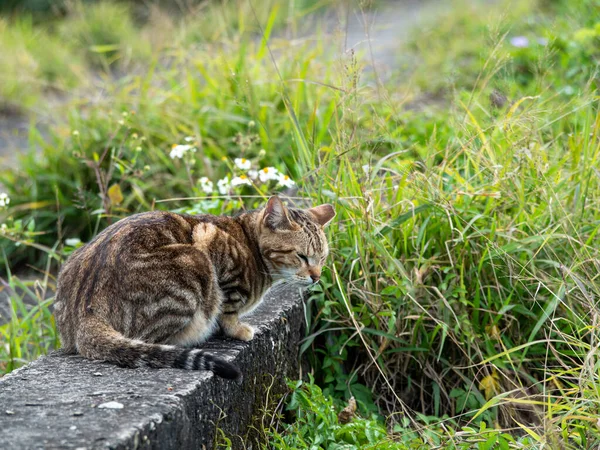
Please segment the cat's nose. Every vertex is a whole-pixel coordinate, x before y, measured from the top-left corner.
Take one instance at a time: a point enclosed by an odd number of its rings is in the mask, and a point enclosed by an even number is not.
[[[313,283],[317,283],[320,279],[320,275],[316,274],[310,274],[310,278],[312,279]]]

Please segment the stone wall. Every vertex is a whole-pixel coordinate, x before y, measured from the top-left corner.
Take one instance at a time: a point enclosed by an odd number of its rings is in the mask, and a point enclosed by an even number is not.
[[[124,369],[105,363],[89,361],[80,357],[64,356],[58,352],[42,358],[0,379],[0,449],[69,448],[78,449],[212,449],[222,433],[232,440],[233,448],[258,448],[252,444],[258,435],[254,430],[260,416],[260,408],[285,391],[285,377],[298,378],[298,347],[304,331],[304,319],[301,295],[295,290],[288,290],[266,298],[262,305],[245,319],[258,329],[255,338],[249,344],[215,336],[204,347],[235,362],[245,374],[242,385],[216,377],[212,373],[171,369]]]

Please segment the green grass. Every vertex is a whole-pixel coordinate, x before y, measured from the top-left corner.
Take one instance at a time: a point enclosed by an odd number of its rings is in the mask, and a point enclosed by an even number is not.
[[[289,382],[289,395],[285,412],[280,412],[275,416],[278,420],[266,431],[269,448],[285,450],[317,448],[359,450],[363,449],[398,450],[426,450],[434,448],[473,449],[484,449],[535,448],[535,439],[529,435],[517,436],[499,429],[487,428],[484,421],[476,428],[465,426],[458,430],[446,424],[441,426],[437,417],[421,417],[418,432],[408,418],[404,418],[401,424],[394,425],[394,433],[388,433],[385,427],[374,416],[367,418],[357,414],[352,415],[352,399],[346,405],[323,395],[321,388],[315,384],[311,376],[307,382]],[[288,415],[287,423],[280,420]]]
[[[52,274],[72,248],[64,246],[66,238],[90,239],[111,221],[138,211],[157,208],[191,212],[227,213],[260,204],[268,194],[282,190],[273,183],[236,187],[226,195],[204,193],[198,180],[203,176],[216,180],[241,174],[233,159],[245,156],[257,168],[274,166],[298,182],[301,196],[313,202],[333,202],[339,215],[329,229],[332,255],[322,283],[307,304],[308,332],[302,348],[315,382],[291,385],[289,407],[297,416],[266,431],[277,448],[332,448],[343,444],[381,448],[589,448],[600,443],[596,422],[600,407],[598,347],[598,263],[600,215],[600,141],[597,82],[600,14],[593,0],[583,2],[545,1],[475,8],[462,4],[437,22],[416,32],[397,57],[404,70],[376,89],[373,74],[363,69],[369,55],[336,55],[327,41],[300,41],[293,46],[282,38],[254,39],[259,28],[247,4],[207,7],[200,16],[178,19],[156,10],[151,21],[164,24],[163,32],[177,37],[171,46],[131,53],[131,61],[119,40],[101,65],[108,72],[120,66],[125,75],[100,82],[107,92],[100,100],[76,96],[62,109],[68,119],[52,127],[50,140],[31,129],[31,142],[42,147],[42,158],[33,152],[23,157],[18,169],[0,174],[12,202],[0,218],[7,226],[3,247],[7,267],[37,266]],[[57,339],[44,304],[29,317],[24,309],[3,332],[12,343],[0,359],[8,371],[52,346]],[[275,0],[257,14],[263,31],[287,24],[299,28],[310,6]],[[348,425],[339,424],[335,414],[352,395],[358,403],[358,417]],[[190,135],[198,150],[182,159],[170,159],[171,144],[184,144]],[[147,25],[124,19],[114,32],[143,36]],[[65,17],[56,30],[83,19],[76,14]],[[527,47],[517,47],[520,36],[528,39]],[[82,51],[87,67],[96,62]],[[321,430],[308,426],[317,420],[324,424]],[[13,296],[14,309],[20,310],[20,299]],[[214,26],[193,26],[197,19]],[[84,36],[75,26],[72,35]]]
[[[48,102],[48,95],[88,98],[90,89],[111,88],[121,77],[126,84],[127,74],[142,73],[158,62],[175,69],[177,61],[205,44],[239,43],[260,39],[263,30],[268,40],[271,33],[291,24],[295,30],[306,30],[302,20],[330,4],[330,0],[313,1],[307,0],[286,1],[268,0],[254,3],[231,0],[212,2],[205,1],[137,3],[133,2],[76,0],[69,2],[15,2],[5,5],[7,14],[0,18],[0,45],[3,49],[0,59],[0,108],[10,108],[18,111],[51,114],[55,111],[56,102]]]
[[[387,432],[385,427],[374,419],[369,420],[364,418],[356,417],[346,423],[340,421],[333,400],[324,396],[321,390],[311,378],[307,384],[301,381],[289,383],[290,393],[286,409],[293,417],[290,425],[283,425],[284,429],[280,432],[275,427],[267,432],[272,448],[281,449],[336,448],[342,446],[349,449],[371,449],[398,448],[389,441],[386,446]]]
[[[59,339],[50,307],[54,297],[46,297],[54,287],[53,281],[46,275],[37,282],[25,282],[10,274],[7,280],[0,280],[3,285],[1,291],[8,292],[10,315],[8,322],[3,318],[0,328],[0,337],[3,344],[0,348],[0,374],[7,373],[59,346]]]
[[[91,5],[77,4],[69,13],[68,19],[60,23],[58,27],[58,34],[64,42],[70,43],[73,48],[80,48],[91,67],[101,68],[108,72],[113,66],[127,67],[132,60],[139,62],[148,61],[151,57],[151,43],[140,32],[134,24],[129,7],[125,4],[105,2],[99,2]],[[107,28],[106,23],[111,23]]]
[[[43,27],[36,26],[30,18],[24,18],[14,23],[0,17],[0,46],[3,50],[0,56],[0,108],[11,107],[17,109],[27,110],[36,106],[41,95],[46,92],[61,92],[76,85],[83,74],[83,69],[80,59],[69,51],[57,36],[51,34]]]

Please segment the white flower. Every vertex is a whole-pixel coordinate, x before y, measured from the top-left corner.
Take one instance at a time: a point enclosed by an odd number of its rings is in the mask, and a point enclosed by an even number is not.
[[[529,41],[527,37],[523,36],[517,36],[510,39],[511,46],[512,45],[517,48],[525,48],[529,46]]]
[[[240,175],[242,176],[235,177],[232,179],[231,184],[233,187],[241,185],[252,185],[252,183],[249,178],[245,175]]]
[[[8,228],[6,224],[4,223],[3,222],[0,226],[0,234],[1,232],[3,234],[7,232],[7,228]]]
[[[188,136],[183,139],[187,142],[192,142],[196,139],[195,138],[191,136]]]
[[[8,207],[9,203],[10,203],[10,199],[6,193],[0,193],[0,208],[3,207]]]
[[[225,195],[228,194],[230,186],[229,179],[227,176],[217,182],[217,186],[218,190],[221,195]]]
[[[253,128],[255,125],[255,121],[252,120],[248,122],[248,127]]]
[[[279,178],[279,173],[277,169],[273,167],[265,167],[259,171],[259,177],[260,181],[264,183],[270,180],[278,180]]]
[[[192,152],[192,153],[196,151],[196,148],[192,145],[173,145],[170,154],[171,159],[179,158],[179,159],[183,158],[186,153],[188,152]]]
[[[74,247],[81,243],[81,240],[78,238],[70,238],[65,240],[65,245],[72,247]]]
[[[234,160],[234,164],[240,169],[245,170],[249,170],[251,167],[251,161],[245,158],[237,158],[235,159]]]
[[[206,177],[200,177],[199,181],[201,188],[205,193],[210,194],[213,192],[213,188],[214,186],[212,181],[211,181]]]
[[[259,158],[263,158],[266,154],[266,150],[265,149],[261,149],[258,154]]]
[[[278,186],[287,187],[291,187],[296,184],[295,183],[288,175],[280,174],[279,178],[278,179]]]
[[[247,172],[248,177],[252,179],[252,180],[256,180],[256,179],[258,176],[258,171],[253,169],[252,169]]]

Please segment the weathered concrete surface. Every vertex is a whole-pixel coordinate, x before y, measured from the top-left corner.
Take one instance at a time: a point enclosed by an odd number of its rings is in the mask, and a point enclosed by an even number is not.
[[[212,373],[171,369],[122,369],[106,363],[94,362],[78,357],[55,354],[42,358],[0,379],[0,449],[97,449],[192,449],[213,448],[218,427],[233,441],[234,448],[242,448],[248,426],[267,396],[282,391],[285,376],[298,377],[298,344],[303,335],[304,319],[300,291],[293,289],[268,296],[258,309],[245,319],[258,329],[255,338],[248,343],[215,337],[204,346],[237,363],[244,373],[243,385],[216,377]],[[107,402],[117,402],[124,406],[120,409],[99,408]]]

